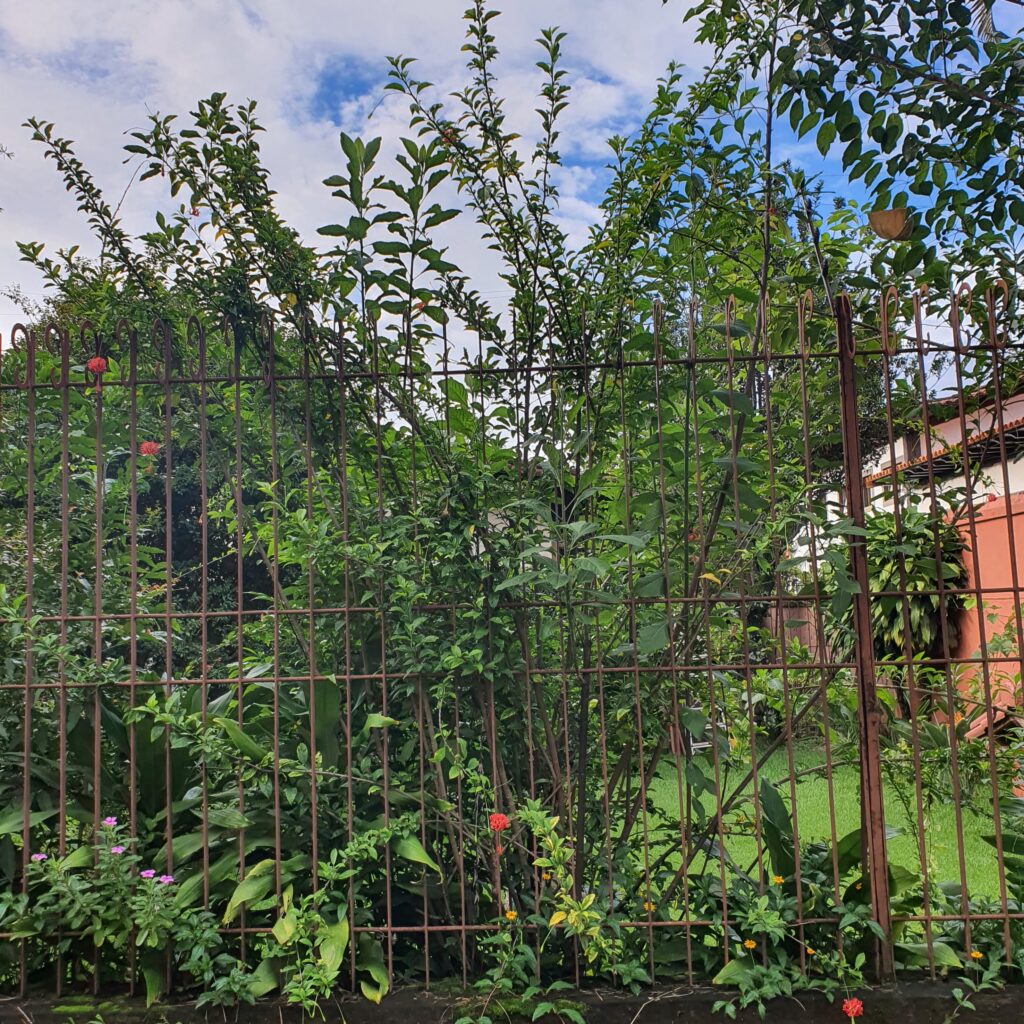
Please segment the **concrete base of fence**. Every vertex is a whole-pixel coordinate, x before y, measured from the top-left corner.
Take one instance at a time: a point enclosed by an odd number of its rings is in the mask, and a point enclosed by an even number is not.
[[[203,1024],[225,1020],[235,1024],[304,1024],[301,1010],[272,1000],[222,1013],[213,1009],[197,1010],[191,1003],[169,1004],[146,1008],[142,1002],[128,999],[97,1001],[69,996],[59,1001],[0,999],[0,1024],[91,1024],[99,1018],[106,1024]],[[722,989],[702,988],[694,989],[655,989],[635,997],[617,993],[586,992],[573,999],[589,1024],[715,1024],[728,1020],[723,1013],[712,1013],[712,1005],[724,995]],[[327,1024],[449,1024],[475,1008],[462,997],[407,990],[391,995],[379,1006],[354,997],[344,997],[324,1007]],[[950,984],[917,983],[879,988],[857,993],[865,1005],[861,1024],[944,1024],[956,1008]],[[1000,992],[978,994],[973,1000],[977,1012],[963,1011],[958,1018],[966,1024],[1018,1024],[1024,1017],[1024,986],[1011,986]],[[770,1003],[766,1020],[813,1024],[846,1024],[838,1002],[831,1003],[816,993],[805,993],[797,1000],[780,1000]],[[495,1020],[518,1021],[526,1018],[509,1018],[492,1004],[489,1013]],[[740,1012],[735,1019],[752,1024],[759,1019],[755,1011]],[[557,1024],[557,1017],[544,1017],[541,1024]]]

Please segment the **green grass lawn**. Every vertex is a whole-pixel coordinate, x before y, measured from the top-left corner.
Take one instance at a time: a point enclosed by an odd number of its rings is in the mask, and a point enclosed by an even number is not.
[[[999,888],[995,850],[981,836],[992,833],[992,822],[963,808],[962,819],[965,867],[969,894],[998,896]],[[931,882],[961,882],[955,811],[951,802],[934,806],[925,839]],[[797,824],[801,843],[831,839],[829,785],[823,777],[813,775],[799,779],[796,791]],[[832,788],[837,834],[839,838],[860,827],[859,772],[855,765],[846,765],[833,770]],[[915,839],[895,791],[886,784],[885,803],[887,825],[902,829],[904,833],[888,840],[889,861],[920,873],[919,855]],[[656,778],[651,788],[651,796],[655,805],[670,821],[678,821],[678,790],[674,768],[667,768]],[[787,753],[783,750],[770,757],[762,774],[777,784],[788,805],[790,771]],[[825,756],[820,745],[805,741],[793,746],[793,771],[799,773],[822,764]],[[745,869],[756,857],[756,843],[752,836],[729,835],[726,841],[730,853]],[[714,806],[712,798],[705,794],[702,804],[710,814]]]

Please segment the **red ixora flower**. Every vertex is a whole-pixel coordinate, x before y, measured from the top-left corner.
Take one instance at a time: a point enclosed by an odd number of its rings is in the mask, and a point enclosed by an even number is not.
[[[855,997],[844,999],[842,1006],[843,1015],[852,1020],[863,1015],[864,1007],[862,1001]]]
[[[140,454],[144,456],[153,456],[159,453],[160,449],[159,443],[147,440],[142,442],[140,446]]]
[[[86,367],[88,371],[97,376],[100,376],[106,372],[108,367],[107,360],[101,356],[94,356],[88,360]]]
[[[489,826],[492,831],[498,834],[499,840],[496,845],[496,853],[500,856],[503,852],[503,847],[500,838],[501,833],[510,827],[510,820],[505,814],[499,813],[492,813],[489,817]]]

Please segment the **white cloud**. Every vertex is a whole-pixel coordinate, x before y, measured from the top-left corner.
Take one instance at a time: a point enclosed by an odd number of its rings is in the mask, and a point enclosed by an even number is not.
[[[43,287],[31,268],[18,261],[14,240],[40,240],[52,247],[89,241],[85,223],[54,170],[20,125],[31,114],[56,122],[58,133],[76,140],[78,154],[113,200],[127,186],[132,169],[122,163],[124,132],[141,125],[153,111],[186,113],[198,98],[220,89],[234,100],[257,99],[267,132],[263,144],[283,215],[311,241],[318,225],[338,218],[339,210],[320,180],[341,168],[336,120],[349,132],[383,135],[385,152],[406,129],[406,106],[399,96],[383,93],[387,54],[418,56],[417,74],[437,83],[442,96],[465,82],[462,14],[469,0],[394,0],[372,5],[349,0],[168,0],[158,3],[129,0],[13,0],[0,10],[0,140],[16,155],[0,164],[0,285],[17,284],[38,298]],[[534,139],[538,50],[534,42],[541,28],[557,25],[569,32],[563,46],[574,92],[560,144],[567,167],[558,174],[566,228],[577,241],[594,215],[595,162],[604,160],[606,136],[639,123],[658,79],[671,60],[699,63],[692,24],[682,24],[682,5],[648,0],[505,0],[506,12],[492,23],[502,55],[500,67],[509,120],[530,145]],[[451,222],[448,238],[463,265],[481,267],[478,287],[499,297],[494,258],[483,249],[478,230],[467,216]],[[144,229],[156,208],[168,201],[159,181],[132,186],[122,211],[128,229]],[[326,104],[318,91],[326,74],[345,89],[335,105]],[[19,314],[8,300],[1,300],[0,331],[6,334]]]

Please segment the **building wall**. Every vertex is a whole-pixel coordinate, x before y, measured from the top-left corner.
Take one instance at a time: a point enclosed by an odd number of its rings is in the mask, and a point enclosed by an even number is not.
[[[990,700],[997,708],[1021,705],[1021,666],[1018,630],[1024,631],[1024,610],[1019,589],[1024,583],[1024,493],[1015,493],[1008,502],[1003,497],[975,508],[973,517],[964,517],[959,530],[969,548],[963,553],[968,577],[967,587],[975,592],[978,607],[965,609],[961,616],[961,636],[953,658],[957,661],[981,657],[983,634],[989,659],[1005,657],[1009,660],[991,662],[987,678],[978,664],[961,664],[960,669],[960,690],[977,692],[980,699]],[[1000,655],[1008,640],[1009,651]],[[980,722],[977,731],[985,729],[985,722]],[[1007,631],[1008,639],[1000,638]]]

